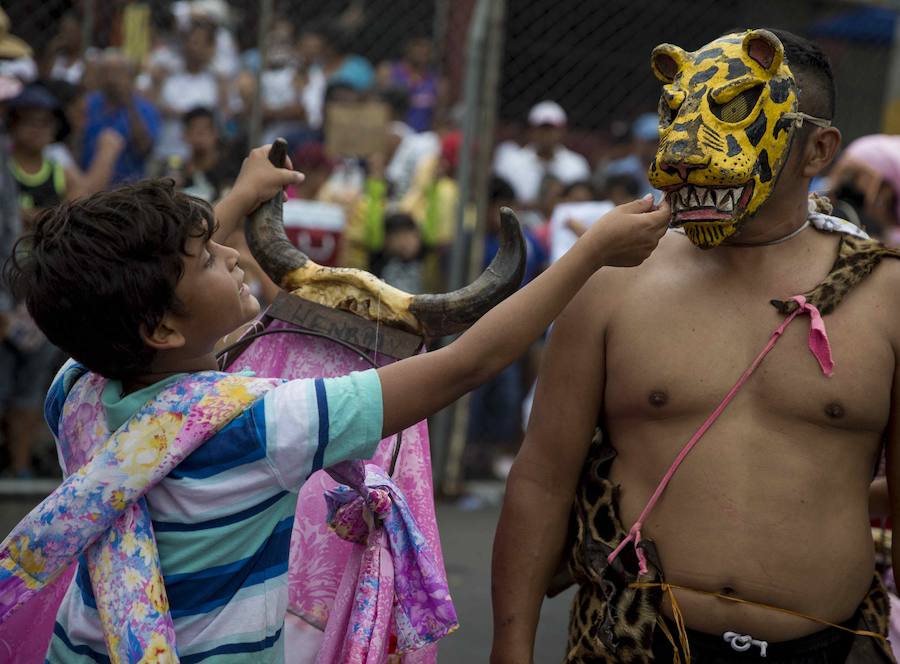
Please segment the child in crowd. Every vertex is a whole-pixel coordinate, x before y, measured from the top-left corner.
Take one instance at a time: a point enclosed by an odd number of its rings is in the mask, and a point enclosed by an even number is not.
[[[78,573],[61,606],[47,662],[105,661],[107,655],[97,605],[117,607],[137,596],[127,620],[134,631],[167,611],[174,622],[174,632],[155,632],[145,643],[139,635],[116,644],[133,662],[145,654],[167,662],[176,645],[182,661],[200,662],[245,654],[255,662],[282,662],[289,544],[298,490],[312,472],[345,459],[370,459],[379,440],[422,420],[492,377],[526,350],[595,271],[606,265],[639,265],[653,250],[665,230],[669,212],[644,199],[616,209],[590,230],[571,252],[530,285],[493,309],[449,346],[383,367],[338,378],[286,381],[217,372],[215,342],[259,313],[259,304],[245,286],[237,252],[220,244],[254,208],[302,176],[270,165],[267,147],[252,151],[230,193],[213,209],[162,181],[141,182],[64,205],[39,215],[34,233],[20,247],[6,274],[43,331],[75,359],[64,366],[47,395],[46,414],[70,474],[88,458],[92,460],[39,509],[59,508],[37,523],[59,525],[70,518],[65,541],[15,537],[0,559],[0,582],[36,584],[66,545],[63,565],[80,554],[68,543],[79,537],[88,547],[95,523],[128,509],[148,510],[156,537],[138,529],[104,541],[115,556],[80,559]],[[104,479],[117,478],[123,484],[85,495],[78,493],[100,464]],[[110,584],[109,570],[123,558],[130,561],[121,584]],[[169,602],[159,601],[162,582]],[[107,451],[83,456],[83,449]],[[40,573],[30,567],[40,559]]]
[[[423,261],[425,250],[418,226],[410,215],[400,212],[387,215],[384,221],[384,240],[383,249],[372,258],[372,272],[389,284],[409,293],[421,293],[423,286]]]
[[[184,168],[182,184],[182,191],[211,203],[216,202],[232,183],[237,174],[231,166],[231,160],[223,159],[223,152],[215,116],[211,109],[198,107],[188,111],[183,118],[184,139],[189,149],[189,156]]]
[[[38,210],[56,205],[66,198],[66,175],[62,164],[45,157],[44,151],[49,145],[63,139],[67,129],[66,118],[56,99],[48,89],[39,84],[32,84],[25,87],[20,94],[9,102],[7,123],[12,141],[12,173],[18,184],[20,195],[20,206],[27,229],[31,219]]]
[[[492,379],[473,391],[470,401],[468,432],[465,456],[466,472],[470,479],[504,478],[522,440],[521,407],[529,383],[526,375],[529,362],[512,362]],[[501,222],[500,208],[514,205],[515,191],[505,179],[495,175],[489,180],[487,223],[483,263],[487,266],[499,250]],[[539,275],[547,260],[547,255],[531,229],[523,227],[526,250],[526,261],[522,284],[527,285]]]
[[[42,425],[42,403],[43,393],[61,360],[54,348],[36,326],[21,302],[17,302],[14,311],[10,314],[7,333],[0,349],[0,380],[9,387],[0,403],[0,411],[4,416],[9,453],[9,474],[18,478],[27,478],[33,475],[32,459],[37,438],[46,430]],[[25,229],[30,229],[37,213],[63,201],[67,195],[67,177],[61,164],[44,156],[44,151],[51,143],[64,137],[66,129],[65,118],[55,97],[42,85],[32,84],[25,87],[20,94],[9,102],[7,123],[12,141],[10,170],[18,188],[20,213]]]

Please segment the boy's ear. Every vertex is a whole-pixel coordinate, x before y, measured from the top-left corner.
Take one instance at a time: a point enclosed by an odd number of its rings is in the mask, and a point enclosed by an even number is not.
[[[141,324],[140,334],[145,344],[156,351],[165,350],[169,350],[182,347],[185,343],[185,339],[170,315],[167,313],[163,317],[159,324],[152,330]]]

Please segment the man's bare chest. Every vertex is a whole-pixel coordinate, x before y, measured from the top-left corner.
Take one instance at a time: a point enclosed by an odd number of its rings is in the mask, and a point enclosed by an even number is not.
[[[606,390],[604,405],[606,417],[654,420],[687,417],[703,419],[714,409],[756,357],[784,318],[763,297],[725,297],[672,284],[662,291],[631,300],[617,312],[606,336]],[[829,427],[881,432],[887,423],[894,364],[894,358],[890,343],[872,317],[866,295],[849,297],[840,309],[824,318],[835,364],[834,375],[826,378],[808,347],[809,317],[798,316],[743,388],[731,408],[752,408],[769,421],[785,418]]]

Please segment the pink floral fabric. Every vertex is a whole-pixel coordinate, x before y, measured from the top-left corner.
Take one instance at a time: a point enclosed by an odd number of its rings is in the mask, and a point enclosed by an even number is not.
[[[289,610],[323,631],[328,623],[348,567],[356,564],[358,547],[338,536],[329,526],[325,495],[339,486],[325,471],[318,471],[301,487],[293,529],[289,570]],[[334,377],[371,367],[356,353],[325,339],[287,334],[275,334],[257,339],[231,366],[231,370],[251,370],[262,376],[279,376],[286,378]],[[404,431],[393,480],[404,497],[433,558],[434,567],[444,576],[444,565],[435,515],[427,422],[423,421]],[[403,664],[434,664],[437,660],[437,645],[432,643],[403,656]],[[392,437],[381,442],[371,463],[383,469],[389,469],[396,439]],[[291,324],[275,321],[266,330],[290,328]],[[381,366],[395,361],[385,356],[375,356],[376,363]]]
[[[143,496],[196,448],[280,381],[211,372],[192,374],[165,389],[114,433],[108,432],[101,396],[106,380],[90,373],[76,382],[65,402],[60,429],[60,451],[67,475],[61,486],[38,506],[13,531],[0,546],[0,623],[66,571],[84,551],[111,662],[178,662],[176,643],[148,509]]]

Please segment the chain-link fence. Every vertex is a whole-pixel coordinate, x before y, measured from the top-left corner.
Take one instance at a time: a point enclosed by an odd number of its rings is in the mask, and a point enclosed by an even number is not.
[[[653,46],[666,40],[691,50],[729,29],[750,26],[777,26],[812,37],[824,47],[834,63],[838,90],[838,124],[849,138],[881,129],[894,94],[887,79],[892,57],[896,14],[889,2],[850,2],[846,0],[747,1],[735,0],[637,0],[629,2],[582,2],[578,0],[507,0],[505,10],[502,30],[489,33],[479,48],[488,49],[492,41],[502,40],[498,112],[502,137],[520,135],[528,109],[542,99],[554,99],[567,110],[570,126],[587,156],[594,159],[620,127],[642,112],[654,110],[659,88],[649,71],[648,55]],[[289,22],[297,35],[306,25],[339,24],[347,38],[347,47],[374,64],[399,60],[410,37],[420,35],[432,40],[435,69],[444,77],[449,104],[462,100],[467,34],[477,6],[476,0],[275,0],[268,2],[205,0],[194,2],[99,0],[48,0],[37,4],[20,0],[4,4],[13,32],[32,45],[39,60],[68,43],[90,49],[122,45],[137,57],[148,55],[158,35],[176,33],[193,9],[200,7],[231,33],[237,54],[259,51],[278,24]],[[270,24],[259,29],[266,5],[270,7]]]
[[[131,58],[139,75],[137,88],[148,93],[180,70],[191,40],[189,27],[202,20],[215,29],[215,71],[231,91],[213,98],[212,110],[239,154],[255,141],[288,131],[296,145],[323,140],[325,98],[341,85],[351,88],[358,104],[396,85],[407,88],[407,103],[423,113],[406,117],[416,131],[435,131],[432,149],[454,163],[451,173],[459,190],[451,211],[443,216],[452,219],[442,276],[443,287],[459,286],[481,267],[479,225],[462,232],[466,206],[472,203],[482,224],[494,145],[505,139],[524,145],[528,140],[526,119],[533,104],[546,99],[559,103],[568,115],[566,143],[586,157],[591,166],[629,150],[629,126],[636,117],[655,110],[660,86],[650,73],[649,53],[656,44],[669,41],[691,51],[726,31],[751,27],[780,27],[816,39],[833,61],[838,94],[836,123],[847,139],[884,130],[900,131],[900,52],[895,34],[900,3],[892,1],[781,0],[610,0],[604,3],[569,0],[197,0],[178,2],[114,0],[15,0],[2,3],[12,32],[33,48],[35,68],[43,78],[64,78],[89,89],[98,85],[90,70],[103,48],[119,47]],[[171,94],[156,90],[159,103],[179,102],[198,93],[190,78]],[[444,466],[450,417],[436,431],[436,466]],[[275,72],[295,68],[299,82]],[[292,104],[287,88],[294,89],[301,104]],[[329,64],[322,51],[338,51]],[[371,175],[375,159],[362,169]],[[402,185],[411,187],[412,169]],[[458,142],[447,139],[456,130]],[[297,105],[296,118],[287,115]],[[365,131],[355,134],[365,143]]]
[[[833,62],[838,92],[838,114],[835,122],[849,138],[880,130],[885,99],[885,82],[893,47],[896,13],[884,3],[843,2],[831,0],[762,1],[720,0],[638,0],[626,2],[580,2],[576,0],[509,0],[507,9],[506,46],[503,64],[500,115],[507,127],[521,125],[531,105],[542,99],[554,99],[568,111],[571,127],[586,135],[588,149],[602,150],[605,131],[656,107],[660,86],[649,70],[649,53],[656,44],[669,41],[691,51],[726,31],[751,27],[780,27],[814,39],[823,47]]]

